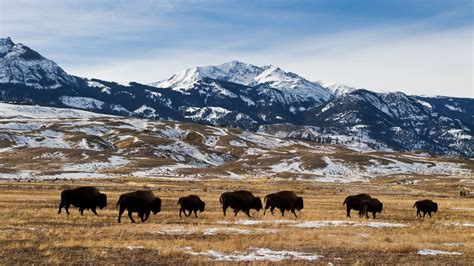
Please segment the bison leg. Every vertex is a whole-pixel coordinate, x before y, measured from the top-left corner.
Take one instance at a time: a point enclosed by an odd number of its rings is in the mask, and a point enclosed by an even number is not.
[[[426,212],[423,211],[423,219],[425,217],[426,213]]]
[[[136,223],[132,216],[132,213],[129,209],[128,214],[128,216],[132,222],[132,223]]]
[[[146,215],[142,212],[140,212],[139,214],[138,212],[139,219],[140,217],[141,222],[144,222],[144,215]]]
[[[182,216],[183,208],[180,208],[179,212],[179,216],[181,219]]]
[[[59,207],[58,214],[60,214],[61,213],[62,209],[65,205],[63,201],[61,201]]]
[[[416,212],[417,218],[418,216],[421,217],[421,215],[420,210],[417,210],[417,214]]]
[[[250,210],[246,210],[245,212],[248,217],[252,218],[249,212],[250,212]]]
[[[347,216],[345,217],[351,217],[350,213],[351,209],[352,208],[347,207]]]
[[[291,211],[296,218],[298,217],[296,214],[295,210],[293,208]]]
[[[274,215],[274,211],[275,207],[273,205],[270,209],[272,216]]]
[[[94,208],[91,208],[91,210],[97,217],[98,215],[96,211],[96,207],[92,207]]]
[[[240,210],[239,209],[235,209],[237,210],[234,210],[234,216],[236,216]]]
[[[428,212],[430,219],[432,216],[431,215],[431,211]]]
[[[224,204],[223,207],[223,213],[225,217],[226,215],[226,211],[228,207],[228,206]]]
[[[65,207],[64,207],[66,211],[67,214],[69,215],[70,214],[69,211],[70,204],[66,203]]]
[[[268,208],[267,205],[264,210],[264,213],[263,214],[265,215]]]
[[[125,210],[125,207],[124,209],[121,205],[119,209],[118,223],[121,223],[121,217]]]
[[[376,217],[376,212],[372,212],[374,220]]]
[[[280,209],[282,216],[283,218],[284,216],[285,209]]]
[[[195,218],[197,218],[197,210],[194,210]]]
[[[150,215],[150,211],[147,211],[145,214],[144,220],[142,221],[147,221]]]

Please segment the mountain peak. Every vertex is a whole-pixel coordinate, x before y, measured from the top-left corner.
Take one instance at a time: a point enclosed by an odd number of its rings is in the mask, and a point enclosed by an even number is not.
[[[14,43],[9,36],[8,38],[0,38],[0,83],[19,83],[28,85],[39,89],[52,88],[57,88],[65,84],[76,84],[76,79],[69,75],[54,62],[43,57],[39,53],[20,43]]]

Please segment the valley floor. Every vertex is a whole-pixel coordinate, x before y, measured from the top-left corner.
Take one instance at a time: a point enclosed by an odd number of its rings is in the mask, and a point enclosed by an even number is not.
[[[155,179],[122,179],[24,182],[4,181],[0,182],[0,264],[59,264],[63,263],[140,264],[222,264],[227,262],[246,264],[286,264],[290,262],[295,264],[402,263],[470,264],[474,259],[474,198],[459,198],[456,180],[434,176],[424,178],[425,182],[417,185],[396,183],[388,179],[376,179],[370,182],[338,183],[326,183],[264,179],[205,181],[170,181]],[[305,206],[298,219],[288,215],[282,216],[251,212],[254,218],[248,218],[243,214],[223,216],[218,200],[221,192],[246,188],[263,198],[265,194],[285,189],[292,189],[305,198]],[[152,189],[163,201],[162,212],[150,218],[146,223],[131,224],[126,215],[122,218],[122,225],[117,223],[117,211],[115,204],[120,194],[145,187]],[[109,196],[108,207],[98,211],[98,218],[87,210],[82,218],[76,208],[71,208],[71,215],[57,214],[60,191],[80,185],[94,185]],[[346,195],[367,192],[384,202],[384,211],[375,219],[360,218],[353,212],[352,218],[346,218],[342,203]],[[206,211],[197,218],[178,218],[177,198],[189,194],[199,194],[206,203]],[[440,210],[431,218],[416,218],[413,202],[429,197],[438,203]]]

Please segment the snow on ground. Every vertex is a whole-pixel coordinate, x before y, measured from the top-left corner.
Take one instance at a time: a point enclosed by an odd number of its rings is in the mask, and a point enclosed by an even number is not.
[[[92,173],[105,169],[116,168],[128,164],[130,161],[121,156],[112,156],[108,158],[108,162],[104,162],[96,161],[87,163],[79,164],[74,163],[70,164],[65,164],[63,167],[63,171],[70,172],[87,172]]]
[[[245,252],[236,251],[232,253],[222,253],[217,251],[211,250],[200,252],[194,252],[190,249],[186,249],[188,254],[193,255],[197,255],[210,257],[214,260],[219,261],[269,261],[296,260],[303,260],[314,261],[319,259],[323,257],[323,256],[315,254],[299,252],[295,251],[289,251],[283,250],[277,251],[271,250],[267,248],[252,248]]]
[[[422,255],[436,256],[437,255],[463,255],[463,253],[457,252],[444,251],[438,250],[426,249],[422,249],[417,252],[417,254]]]
[[[451,226],[457,226],[470,227],[474,227],[474,224],[473,223],[461,222],[453,222],[449,223],[444,223],[444,225]]]
[[[397,223],[374,222],[364,222],[344,221],[306,221],[299,223],[291,225],[291,226],[295,227],[306,228],[320,228],[327,227],[348,226],[363,226],[375,228],[390,228],[405,227],[408,225]]]
[[[94,113],[90,112],[72,109],[63,108],[43,107],[35,105],[16,105],[4,103],[0,103],[0,118],[7,118],[12,117],[23,118],[46,119],[73,118],[78,118],[83,119],[95,117],[113,117],[115,116]]]

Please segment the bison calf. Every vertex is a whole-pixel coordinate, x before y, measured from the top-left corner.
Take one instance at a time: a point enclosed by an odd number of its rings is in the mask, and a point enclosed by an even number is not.
[[[413,207],[416,207],[417,209],[417,217],[419,216],[424,218],[427,212],[430,217],[431,217],[431,212],[432,212],[436,213],[438,210],[438,205],[437,203],[432,201],[432,200],[425,199],[425,200],[416,201]],[[421,216],[421,212],[423,212],[423,216]]]
[[[254,209],[258,211],[263,208],[261,200],[259,197],[255,197],[251,192],[242,190],[241,191],[227,192],[223,193],[220,198],[220,203],[222,204],[223,212],[224,216],[226,216],[226,211],[229,206],[234,210],[234,213],[236,216],[239,211],[243,211],[248,217],[251,217],[249,213],[250,209]]]
[[[297,216],[294,210],[300,211],[303,207],[303,197],[298,197],[296,193],[292,191],[280,191],[280,192],[269,194],[265,196],[264,201],[266,203],[264,213],[265,216],[267,208],[270,208],[272,215],[275,208],[279,208],[283,217],[286,210],[291,211],[296,218]]]
[[[101,209],[107,207],[107,196],[99,192],[98,188],[92,187],[87,186],[85,187],[79,187],[74,189],[70,189],[62,191],[58,214],[62,213],[61,212],[62,208],[65,208],[66,213],[69,215],[69,209],[70,205],[78,207],[82,216],[85,209],[90,209],[97,216],[96,208],[98,207]]]
[[[361,205],[362,201],[367,200],[371,198],[370,195],[366,194],[360,194],[356,195],[351,195],[347,197],[346,198],[343,203],[343,205],[346,205],[347,209],[347,217],[351,217],[350,214],[351,209],[355,210],[356,211],[360,211],[361,209]]]
[[[383,204],[377,199],[375,198],[372,198],[362,201],[360,206],[361,210],[359,212],[359,216],[362,217],[365,215],[366,218],[369,218],[368,213],[371,212],[372,212],[373,219],[374,218],[376,218],[376,212],[381,213],[383,208]]]
[[[190,195],[188,196],[179,198],[178,203],[179,206],[180,204],[179,216],[180,218],[183,211],[187,218],[188,217],[190,216],[193,211],[197,219],[197,211],[203,212],[205,208],[205,202],[202,201],[199,196],[195,195]],[[188,215],[185,211],[189,211]]]
[[[132,212],[137,212],[142,222],[146,221],[149,217],[151,211],[155,215],[161,211],[161,199],[154,196],[153,192],[149,190],[139,190],[141,191],[132,192],[121,195],[117,203],[119,210],[118,223],[120,223],[122,214],[126,210],[128,211],[128,215],[133,224],[135,221],[132,216]]]

